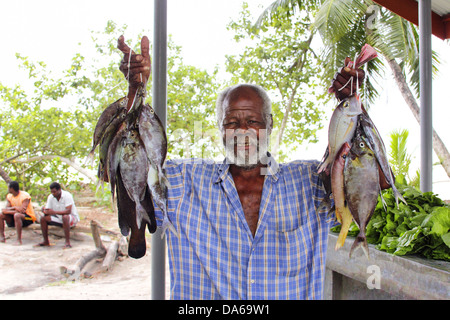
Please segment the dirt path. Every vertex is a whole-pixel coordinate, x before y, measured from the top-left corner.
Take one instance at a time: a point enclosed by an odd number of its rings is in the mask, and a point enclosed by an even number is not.
[[[16,232],[14,228],[6,228],[6,243],[0,243],[0,300],[14,300],[18,299],[37,300],[57,299],[66,300],[109,300],[146,300],[151,299],[151,285],[150,234],[147,239],[148,246],[147,255],[140,259],[126,258],[122,261],[116,260],[113,269],[105,273],[101,273],[97,271],[102,262],[92,262],[83,269],[92,272],[92,278],[73,281],[68,281],[60,272],[60,266],[71,267],[81,255],[95,248],[92,238],[88,236],[82,237],[81,241],[71,240],[72,249],[63,249],[64,239],[50,235],[50,241],[55,244],[50,247],[33,247],[43,239],[39,229],[33,230],[29,228],[24,229],[22,237],[23,243],[20,247],[16,245]],[[87,207],[79,207],[79,212],[82,220],[79,224],[88,225],[91,219],[99,221],[105,228],[118,232],[117,221],[113,213],[101,208]],[[106,248],[111,243],[107,237],[102,240]],[[167,269],[166,275],[167,289],[169,274]],[[166,288],[166,296],[168,299],[168,293]]]

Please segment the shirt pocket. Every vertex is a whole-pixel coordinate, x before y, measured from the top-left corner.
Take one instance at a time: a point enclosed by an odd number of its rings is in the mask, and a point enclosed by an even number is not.
[[[295,277],[304,272],[306,268],[307,247],[304,240],[304,226],[298,226],[296,229],[287,231],[277,230],[276,233],[276,244],[275,251],[277,259],[276,262],[276,275],[284,277]]]

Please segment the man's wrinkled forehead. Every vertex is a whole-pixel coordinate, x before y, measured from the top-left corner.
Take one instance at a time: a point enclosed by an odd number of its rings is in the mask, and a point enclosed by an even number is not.
[[[257,106],[258,111],[262,111],[264,102],[262,98],[259,95],[252,87],[239,87],[234,89],[228,93],[224,101],[224,111],[227,112],[227,109],[255,109]]]

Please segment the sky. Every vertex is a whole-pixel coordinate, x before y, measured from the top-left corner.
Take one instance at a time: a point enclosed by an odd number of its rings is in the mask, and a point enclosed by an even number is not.
[[[0,8],[2,15],[0,22],[2,33],[0,56],[2,67],[0,82],[7,85],[23,82],[27,75],[22,71],[18,71],[16,53],[29,57],[34,61],[44,61],[52,70],[61,71],[67,67],[75,53],[80,52],[85,56],[87,48],[78,44],[90,44],[91,31],[103,31],[108,20],[112,20],[120,26],[126,24],[128,28],[125,38],[134,38],[143,30],[148,30],[147,36],[152,40],[153,32],[153,1],[131,0],[126,1],[108,0],[90,0],[66,1],[44,0],[37,1],[25,0],[1,1]],[[241,6],[242,0],[168,0],[168,31],[176,44],[182,46],[182,52],[185,63],[211,71],[217,66],[223,68],[226,54],[237,54],[240,50],[232,38],[233,34],[225,29],[232,18],[237,19]],[[389,72],[379,81],[382,91],[380,97],[371,107],[369,112],[387,146],[390,142],[389,134],[394,130],[408,129],[410,133],[407,149],[414,156],[410,170],[414,171],[420,167],[420,127],[401,96]],[[450,131],[448,122],[450,118],[450,45],[434,37],[432,48],[440,53],[442,62],[439,76],[433,81],[433,126],[445,143],[450,149]],[[324,129],[318,132],[320,142],[314,145],[302,146],[296,155],[298,159],[321,159],[327,144],[327,133],[328,123],[324,123]],[[450,200],[450,180],[439,166],[433,166],[433,191]],[[274,0],[248,0],[250,8],[257,15]],[[331,107],[323,121],[329,120],[333,111]],[[434,154],[433,162],[439,161]]]

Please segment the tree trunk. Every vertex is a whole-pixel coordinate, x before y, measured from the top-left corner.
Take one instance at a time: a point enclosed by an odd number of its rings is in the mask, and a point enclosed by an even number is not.
[[[78,279],[84,266],[93,259],[102,258],[106,255],[107,251],[103,244],[101,240],[97,222],[93,220],[91,223],[91,229],[92,235],[96,249],[96,250],[90,252],[82,256],[77,261],[71,268],[67,268],[63,266],[60,267],[60,272],[71,280],[74,280]]]
[[[116,259],[118,252],[119,245],[119,241],[113,241],[115,242],[111,243],[108,249],[102,264],[101,270],[104,272],[111,270]]]
[[[393,59],[388,59],[386,56],[386,59],[393,73],[396,82],[399,88],[402,95],[413,114],[420,126],[420,109],[408,85],[407,84],[400,67],[397,62]],[[450,154],[445,145],[433,128],[433,149],[437,155],[439,159],[441,164],[449,177],[450,177]]]
[[[0,175],[3,180],[7,183],[11,182],[12,180],[7,173],[3,170],[1,166],[0,167]]]
[[[97,183],[97,177],[89,171],[67,158],[56,155],[44,155],[42,156],[38,156],[27,159],[19,159],[13,160],[14,162],[21,163],[28,163],[36,161],[45,160],[52,160],[56,158],[58,158],[63,162],[70,166],[88,178],[94,183]]]
[[[272,149],[273,155],[277,155],[279,148],[281,144],[283,135],[292,109],[292,104],[296,94],[297,88],[298,87],[294,88],[292,93],[287,104],[286,110],[281,124],[280,129],[276,138],[275,144]]]

